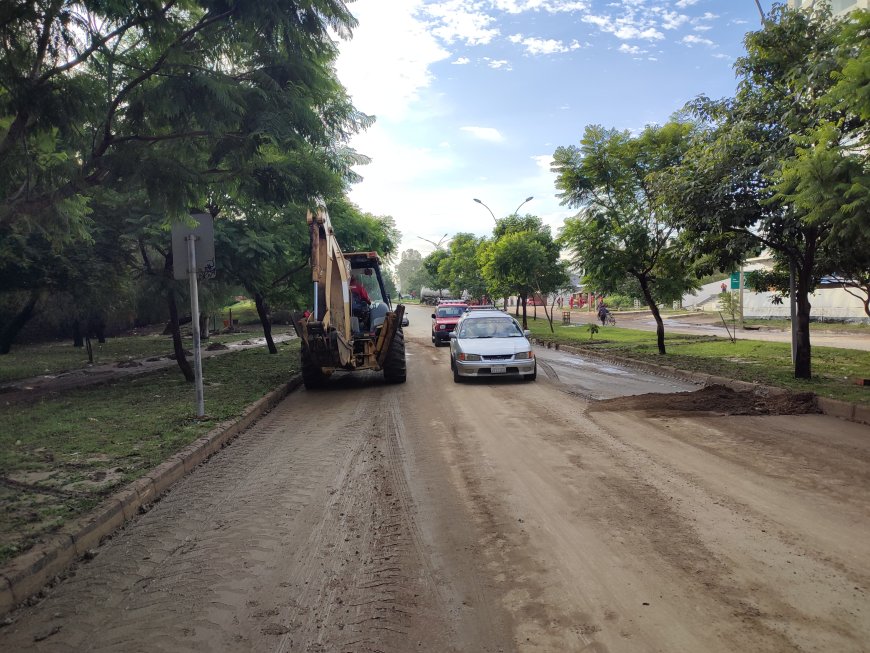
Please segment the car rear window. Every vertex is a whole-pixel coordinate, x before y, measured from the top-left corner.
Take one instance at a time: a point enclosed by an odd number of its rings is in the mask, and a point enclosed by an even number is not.
[[[466,309],[463,307],[455,306],[457,307],[439,307],[436,312],[437,317],[441,318],[454,317],[460,317]]]
[[[523,332],[515,321],[509,318],[482,318],[478,319],[466,319],[457,337],[464,338],[484,338],[519,337],[523,336]]]

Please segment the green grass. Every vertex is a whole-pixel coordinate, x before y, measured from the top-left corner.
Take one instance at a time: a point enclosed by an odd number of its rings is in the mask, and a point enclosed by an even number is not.
[[[223,321],[229,321],[230,311],[232,314],[232,319],[242,325],[248,325],[255,324],[259,325],[260,321],[253,300],[245,300],[226,307],[217,312],[219,322],[218,327],[222,329]]]
[[[533,335],[560,343],[611,351],[616,354],[644,361],[746,381],[763,383],[796,391],[811,391],[819,395],[864,404],[870,404],[870,388],[856,385],[850,380],[854,377],[870,377],[870,352],[826,347],[815,347],[812,352],[813,379],[808,380],[794,379],[789,344],[742,340],[732,343],[724,338],[665,333],[666,356],[658,355],[655,332],[625,329],[618,327],[600,327],[593,341],[584,325],[571,326],[555,325],[555,334],[551,334],[545,319],[528,323]]]
[[[298,342],[279,345],[279,354],[270,356],[264,347],[230,353],[203,360],[207,421],[194,420],[194,387],[185,382],[176,368],[124,379],[112,384],[79,389],[35,404],[0,405],[0,421],[5,426],[0,433],[0,477],[7,481],[0,485],[0,563],[31,546],[39,537],[60,527],[66,520],[86,512],[112,491],[140,476],[224,420],[240,415],[245,407],[288,380],[298,369]]]
[[[0,357],[0,383],[43,375],[50,375],[88,367],[89,363],[85,348],[75,348],[71,340],[24,345],[14,345],[10,353]],[[114,363],[127,360],[169,355],[173,350],[171,337],[150,333],[107,338],[106,343],[102,344],[92,341],[94,364]],[[211,336],[207,343],[218,342],[223,344],[263,335],[258,323],[257,328],[247,328],[246,332],[217,335]],[[192,339],[189,335],[184,338],[185,349],[192,349]]]

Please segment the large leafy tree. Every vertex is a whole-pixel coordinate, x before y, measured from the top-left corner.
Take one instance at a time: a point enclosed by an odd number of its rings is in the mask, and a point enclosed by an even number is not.
[[[95,188],[140,186],[147,189],[150,201],[164,213],[182,215],[203,203],[208,187],[255,183],[273,189],[318,177],[306,173],[329,161],[317,151],[334,147],[336,133],[348,133],[365,121],[350,105],[330,66],[336,54],[329,28],[346,35],[356,22],[342,1],[314,0],[215,3],[193,0],[154,2],[56,1],[6,3],[0,26],[0,122],[0,220],[21,229],[42,228],[57,239],[66,233],[86,235],[88,206]],[[342,151],[332,148],[332,161],[341,159]]]
[[[486,293],[486,286],[482,276],[477,256],[478,250],[484,239],[477,237],[470,233],[457,233],[452,239],[449,246],[448,255],[439,265],[439,276],[448,281],[448,286],[453,296],[460,297],[465,291],[472,299],[481,300]]]
[[[537,216],[527,215],[523,216],[511,215],[496,223],[493,240],[482,244],[479,249],[478,260],[484,279],[491,294],[497,296],[512,293],[518,295],[522,309],[523,328],[527,328],[527,298],[537,292],[545,296],[563,285],[565,281],[563,277],[564,265],[559,261],[560,251],[549,229]]]
[[[425,281],[430,288],[437,289],[440,295],[442,290],[450,286],[450,279],[447,275],[448,267],[441,264],[449,258],[449,253],[445,250],[441,249],[437,249],[424,258],[422,263],[422,267],[425,272]]]
[[[339,244],[344,252],[359,251],[376,251],[386,264],[392,262],[396,255],[401,238],[401,232],[397,229],[394,219],[390,216],[379,216],[362,211],[343,196],[328,203],[330,214]]]
[[[556,184],[562,203],[582,210],[577,216],[566,220],[559,241],[571,252],[573,265],[583,270],[586,283],[605,292],[612,292],[623,283],[626,277],[632,278],[657,323],[657,345],[660,354],[665,354],[664,325],[657,304],[679,298],[695,284],[691,267],[678,250],[675,230],[670,221],[670,206],[664,201],[654,182],[658,174],[679,163],[689,146],[692,124],[672,122],[662,126],[649,126],[637,138],[628,132],[589,125],[585,130],[579,146],[560,147],[556,150],[552,168],[557,175]]]
[[[797,145],[794,157],[783,161],[776,179],[777,200],[793,205],[803,216],[804,224],[830,225],[830,232],[821,247],[818,269],[832,273],[846,291],[860,299],[866,314],[870,317],[870,126],[870,10],[853,13],[847,21],[838,25],[834,37],[835,66],[831,72],[832,86],[812,103],[823,113],[819,125],[809,136],[797,135],[793,138]]]
[[[773,251],[781,273],[770,278],[788,279],[791,270],[797,311],[794,374],[796,378],[811,378],[810,317],[810,295],[820,275],[829,272],[819,265],[828,258],[824,253],[829,238],[836,235],[837,214],[842,212],[845,226],[862,224],[845,217],[858,206],[847,208],[848,202],[866,203],[866,193],[858,199],[843,191],[838,185],[856,171],[843,146],[843,133],[856,134],[855,112],[840,102],[827,102],[844,67],[836,50],[844,23],[831,19],[828,8],[821,3],[818,9],[797,12],[777,5],[760,30],[746,35],[747,53],[735,66],[739,81],[735,98],[716,101],[701,97],[689,105],[707,128],[680,166],[661,177],[661,187],[674,208],[674,217],[694,257],[703,260],[707,268],[728,269],[761,246]],[[866,40],[852,43],[856,52],[866,49]],[[805,149],[814,140],[826,144],[820,149]],[[826,152],[835,141],[840,145]],[[789,293],[788,284],[780,288]]]
[[[422,267],[422,262],[423,258],[419,251],[412,249],[407,249],[401,253],[401,257],[396,267],[396,274],[402,291],[407,294],[414,291],[422,285],[418,281],[419,274]]]
[[[312,0],[214,3],[195,0],[80,2],[59,0],[50,2],[9,2],[0,11],[0,223],[5,235],[4,248],[14,258],[39,259],[70,243],[77,246],[93,240],[94,208],[109,201],[140,217],[127,223],[139,230],[129,235],[152,252],[167,251],[154,232],[193,210],[206,210],[216,216],[237,206],[280,207],[316,196],[341,197],[346,183],[355,179],[349,166],[364,160],[346,147],[348,137],[372,121],[355,110],[332,69],[337,50],[332,35],[347,36],[356,22],[341,0]],[[18,294],[30,298],[39,295],[31,280]],[[49,251],[33,252],[33,244],[41,242]],[[142,264],[152,271],[166,266]]]

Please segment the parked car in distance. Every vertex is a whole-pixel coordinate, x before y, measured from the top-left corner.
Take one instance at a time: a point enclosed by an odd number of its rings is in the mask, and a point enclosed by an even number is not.
[[[515,376],[527,380],[536,380],[536,361],[529,338],[530,332],[524,331],[516,320],[506,313],[493,309],[486,310],[468,310],[450,335],[450,363],[454,381],[458,383],[467,377]]]
[[[468,304],[463,301],[450,301],[439,303],[432,315],[432,341],[436,347],[449,342],[449,336],[462,316],[468,309]]]

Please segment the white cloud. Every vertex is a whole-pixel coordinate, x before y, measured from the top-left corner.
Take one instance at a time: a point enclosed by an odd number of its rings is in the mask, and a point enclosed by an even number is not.
[[[713,41],[692,34],[684,36],[680,42],[691,47],[695,45],[704,45],[710,47],[714,47],[715,45]]]
[[[623,43],[618,49],[619,52],[625,53],[633,55],[641,54],[643,52],[638,46],[634,46]]]
[[[470,63],[470,59],[466,57],[460,57],[455,60],[451,62],[451,64],[456,65],[465,65]]]
[[[355,106],[364,112],[387,118],[400,119],[406,115],[411,104],[419,98],[420,91],[431,84],[429,66],[450,56],[449,52],[442,48],[420,20],[415,17],[415,5],[403,3],[387,5],[379,0],[359,0],[353,4],[353,11],[359,22],[352,40],[340,42],[340,54],[336,66],[338,76],[352,97]],[[374,69],[380,74],[371,74]]]
[[[462,126],[460,130],[470,134],[474,137],[478,139],[496,143],[505,141],[504,137],[496,128],[475,126]]]
[[[698,0],[679,0],[675,3],[677,7],[682,9],[697,4]]]
[[[515,34],[508,37],[511,42],[523,45],[528,53],[532,55],[563,53],[579,49],[582,46],[575,40],[567,45],[560,40],[548,39],[541,39],[533,37],[524,38],[522,34]]]
[[[432,18],[431,33],[449,44],[460,41],[468,45],[484,45],[489,43],[501,33],[497,27],[489,27],[495,22],[494,18],[476,9],[478,5],[460,0],[449,0],[445,2],[422,5],[421,12]],[[388,11],[406,3],[383,3]]]
[[[659,40],[664,38],[663,34],[659,31],[648,21],[644,19],[638,19],[632,11],[626,15],[615,19],[610,17],[590,14],[583,17],[583,21],[597,26],[603,31],[624,40],[634,39],[651,40]]]
[[[497,10],[512,14],[518,14],[530,11],[544,11],[550,13],[563,13],[587,10],[590,4],[589,1],[579,0],[493,0],[493,5]]]
[[[662,13],[662,27],[667,30],[670,30],[678,28],[689,20],[689,16],[675,12],[669,12],[667,11]]]
[[[486,61],[488,67],[495,69],[503,69],[507,71],[511,71],[512,67],[508,60],[498,60],[492,59],[488,57],[484,57],[484,61]]]

